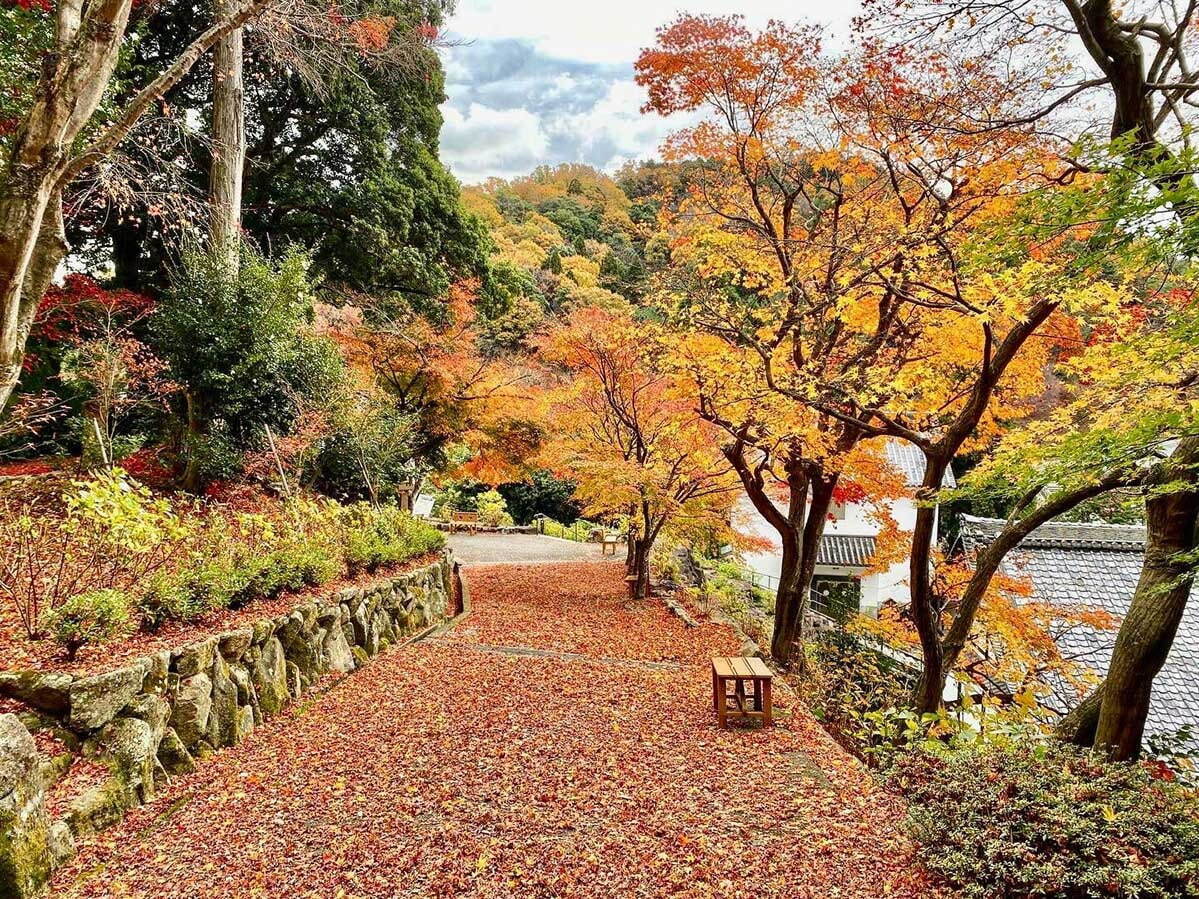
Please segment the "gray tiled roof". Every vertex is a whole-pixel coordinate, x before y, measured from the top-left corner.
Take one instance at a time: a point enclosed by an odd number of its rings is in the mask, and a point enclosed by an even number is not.
[[[1008,575],[1030,579],[1035,599],[1060,606],[1100,608],[1121,619],[1126,614],[1140,573],[1146,535],[1144,527],[1097,524],[1049,523],[1035,531],[1006,557],[1001,570]],[[1164,668],[1155,679],[1146,734],[1172,733],[1188,723],[1199,732],[1199,601],[1193,592]],[[1116,632],[1074,628],[1058,640],[1067,656],[1081,659],[1101,673],[1107,671]],[[964,516],[962,532],[967,544],[985,544],[999,532],[1004,521]]]
[[[904,475],[909,487],[916,487],[922,483],[926,467],[924,454],[913,444],[896,439],[888,439],[885,445],[886,456],[891,466]],[[944,487],[954,487],[956,483],[952,470],[948,469],[942,482]]]
[[[873,536],[858,536],[825,534],[822,538],[817,557],[817,565],[856,567],[866,567],[875,550],[876,542]]]

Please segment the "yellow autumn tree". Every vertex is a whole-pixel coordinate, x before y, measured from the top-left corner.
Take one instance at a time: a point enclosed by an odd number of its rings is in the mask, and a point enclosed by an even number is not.
[[[964,97],[984,106],[1005,103],[1004,83],[981,67],[947,105],[948,88],[903,59],[864,51],[836,59],[822,54],[817,30],[774,23],[755,34],[736,17],[685,16],[659,31],[657,45],[639,58],[638,79],[649,91],[648,109],[663,114],[700,111],[706,118],[673,136],[663,149],[670,161],[689,164],[681,200],[665,205],[660,224],[670,244],[670,267],[659,283],[660,295],[686,333],[678,344],[678,365],[692,375],[701,414],[725,432],[724,448],[756,508],[780,534],[784,557],[771,653],[785,663],[794,651],[828,506],[843,477],[860,486],[880,464],[877,438],[910,440],[925,453],[927,498],[938,490],[955,453],[1043,390],[1049,341],[1024,346],[1031,334],[1070,328],[1050,318],[1062,305],[1060,300],[1038,304],[1038,289],[1053,282],[1058,269],[1028,260],[966,286],[961,258],[1044,184],[1053,156],[1034,134],[1015,128],[973,138],[954,127]],[[911,539],[914,606],[934,668],[935,601],[929,587],[934,509],[922,507]],[[951,439],[936,443],[925,431],[960,417]],[[1011,336],[1000,360],[993,356],[997,344]],[[979,392],[960,389],[973,376]]]
[[[650,553],[662,533],[719,532],[727,526],[736,480],[714,441],[710,425],[696,414],[677,376],[664,366],[664,333],[659,326],[634,320],[627,305],[622,311],[584,307],[545,332],[537,347],[547,368],[547,384],[541,396],[547,436],[540,460],[548,467],[578,483],[576,495],[587,513],[601,518],[628,517],[630,530],[627,563],[632,595],[643,598],[648,592]]]

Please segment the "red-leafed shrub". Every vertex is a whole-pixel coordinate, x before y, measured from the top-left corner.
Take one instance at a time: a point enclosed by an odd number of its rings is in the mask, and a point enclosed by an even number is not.
[[[68,341],[79,342],[98,337],[118,326],[141,320],[153,311],[154,301],[149,297],[129,290],[106,290],[90,277],[79,274],[66,275],[63,286],[53,286],[47,290],[39,305],[30,337],[35,341],[40,339],[52,343]]]

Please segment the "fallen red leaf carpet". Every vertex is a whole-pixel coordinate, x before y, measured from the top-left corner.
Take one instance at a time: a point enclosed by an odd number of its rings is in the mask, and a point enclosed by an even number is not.
[[[586,564],[476,568],[468,572],[475,611],[451,633],[392,651],[260,728],[246,742],[223,752],[89,843],[56,878],[52,895],[67,897],[657,897],[916,897],[931,894],[898,827],[901,808],[797,706],[772,730],[717,730],[710,708],[709,656],[737,651],[732,633],[713,624],[690,630],[655,602],[632,604],[622,598],[622,568],[610,564]]]

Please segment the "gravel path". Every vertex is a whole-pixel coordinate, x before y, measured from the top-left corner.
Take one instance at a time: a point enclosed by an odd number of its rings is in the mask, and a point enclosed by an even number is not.
[[[505,535],[495,534],[451,534],[448,539],[457,560],[464,565],[483,565],[601,560],[602,547],[598,544],[581,543],[542,535],[518,534]],[[608,555],[607,560],[622,559],[623,546],[619,546],[615,557]]]
[[[771,730],[717,730],[712,719],[707,658],[736,651],[731,632],[709,623],[689,629],[657,603],[624,601],[619,565],[575,564],[470,568],[474,612],[442,636],[392,651],[299,704],[167,788],[161,796],[88,844],[52,885],[54,897],[124,897],[385,899],[389,897],[761,897],[793,899],[933,896],[910,860],[911,848],[896,826],[901,810],[821,729],[780,690],[779,726]]]

